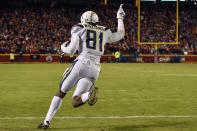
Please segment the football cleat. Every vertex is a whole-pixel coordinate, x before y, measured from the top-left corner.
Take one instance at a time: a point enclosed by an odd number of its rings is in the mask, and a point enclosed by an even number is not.
[[[47,122],[42,123],[37,127],[40,129],[45,129],[49,128],[50,123],[48,122],[50,121],[45,121]]]
[[[98,91],[98,88],[96,87],[94,87],[94,85],[90,88],[89,92],[89,96],[88,103],[91,107],[92,106],[97,102]]]

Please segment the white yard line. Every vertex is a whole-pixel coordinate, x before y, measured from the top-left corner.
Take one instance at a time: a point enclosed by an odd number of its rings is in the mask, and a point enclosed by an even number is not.
[[[102,90],[101,88],[101,92],[115,92],[113,91],[118,92],[127,92],[129,90]],[[70,91],[68,92],[75,92],[72,90]]]
[[[101,92],[127,92],[129,90],[102,90],[101,88]]]
[[[150,99],[146,98],[148,99],[118,99],[118,101],[181,101],[184,99],[172,99],[174,98],[170,99],[166,99],[168,98],[164,99],[166,98],[162,99]],[[115,101],[115,99],[100,99],[97,101],[105,101],[103,102],[108,101]],[[196,99],[190,99],[190,101],[196,101]],[[117,100],[116,99],[116,101],[117,101]]]
[[[54,117],[54,119],[127,119],[142,118],[197,118],[197,115],[170,115],[172,116],[164,115],[157,115],[153,116],[98,116],[92,117],[94,116],[90,117],[92,116],[87,117],[83,116],[75,117],[68,116],[64,117]],[[27,119],[31,119],[29,120],[36,119],[44,119],[44,117],[0,117],[0,120],[7,120],[20,119],[18,120]]]
[[[197,74],[160,74],[163,76],[171,76],[184,77],[197,77]]]
[[[156,72],[162,72],[158,70],[149,70],[147,71],[140,71],[138,72],[147,73],[156,73],[154,72],[158,73]]]
[[[129,90],[119,90],[117,91],[123,92],[127,92]]]

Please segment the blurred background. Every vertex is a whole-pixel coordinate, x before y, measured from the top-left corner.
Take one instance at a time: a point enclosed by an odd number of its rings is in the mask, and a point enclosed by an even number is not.
[[[123,3],[123,7],[126,14],[124,21],[125,25],[125,37],[121,41],[106,44],[104,54],[101,58],[102,68],[99,79],[96,83],[96,87],[99,87],[99,97],[98,102],[94,107],[89,107],[88,104],[76,109],[72,107],[71,100],[74,88],[70,90],[64,100],[61,108],[57,113],[51,124],[50,131],[196,131],[197,127],[197,90],[196,86],[197,74],[197,64],[192,64],[197,62],[197,0],[179,0],[177,9],[177,0],[140,0],[140,7],[139,0],[0,0],[0,131],[35,131],[38,125],[44,118],[49,107],[52,98],[59,88],[59,83],[62,79],[62,74],[67,67],[69,67],[78,54],[72,55],[61,54],[60,49],[60,45],[64,42],[70,39],[72,26],[79,23],[82,13],[88,10],[92,10],[98,14],[101,24],[110,28],[113,32],[117,30],[117,22],[116,13],[121,3]],[[152,44],[140,44],[138,41],[148,43],[154,42],[163,44],[156,45]],[[166,43],[178,41],[178,44],[166,44]],[[177,21],[178,23],[178,34],[177,31]]]
[[[121,3],[123,3],[126,16],[124,20],[126,33],[125,38],[119,42],[110,43],[105,46],[105,55],[113,55],[117,50],[123,55],[136,55],[136,57],[140,55],[155,55],[155,45],[140,45],[138,42],[138,0],[0,0],[0,54],[8,54],[11,52],[17,54],[60,54],[60,45],[69,39],[72,26],[80,22],[80,18],[83,12],[89,10],[96,11],[103,26],[109,27],[112,31],[116,31],[117,25],[116,13]],[[141,42],[176,42],[176,0],[141,0],[141,13],[140,17],[141,21],[140,25]],[[179,0],[179,24],[178,39],[179,43],[176,45],[159,45],[157,49],[157,55],[197,55],[197,9],[196,0]]]

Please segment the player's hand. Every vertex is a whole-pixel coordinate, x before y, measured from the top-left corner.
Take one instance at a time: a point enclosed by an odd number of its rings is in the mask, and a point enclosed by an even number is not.
[[[62,50],[68,46],[69,45],[69,41],[64,42],[61,46],[61,50]]]
[[[124,19],[125,13],[122,7],[124,5],[122,4],[121,4],[117,13],[117,19]]]

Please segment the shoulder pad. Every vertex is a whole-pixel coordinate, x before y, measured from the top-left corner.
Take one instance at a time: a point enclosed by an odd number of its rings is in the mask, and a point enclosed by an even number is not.
[[[73,27],[77,26],[82,28],[85,27],[81,24],[77,24],[73,26]]]
[[[71,35],[74,33],[76,33],[85,27],[81,24],[77,24],[73,26],[71,30]]]

